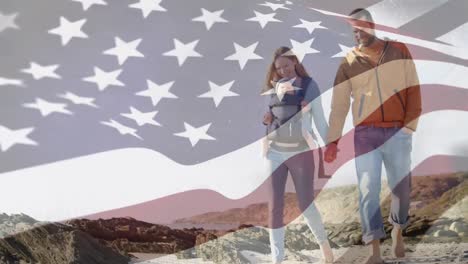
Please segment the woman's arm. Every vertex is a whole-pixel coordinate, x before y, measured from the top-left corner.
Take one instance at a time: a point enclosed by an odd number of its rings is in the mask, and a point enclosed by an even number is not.
[[[327,136],[329,128],[328,124],[325,117],[320,96],[316,97],[311,103],[311,110],[315,125],[318,130],[319,133],[324,142],[327,143]]]
[[[268,140],[266,133],[265,135],[262,139],[261,146],[261,156],[264,158],[266,158],[267,154],[269,148],[270,140]],[[264,114],[262,124],[263,122],[263,125],[267,126],[272,123],[273,119],[273,114],[269,105],[268,103],[268,111]]]
[[[327,143],[328,124],[325,118],[321,100],[321,94],[317,84],[314,80],[311,80],[308,86],[305,96],[303,104],[304,108],[303,109],[303,118],[310,120],[306,125],[308,130],[312,133],[312,124],[311,120],[313,119],[318,132],[325,143]],[[308,113],[308,115],[305,114]]]
[[[262,145],[261,154],[263,158],[266,158],[269,147],[269,141],[266,136],[264,137],[263,137],[262,141]]]
[[[316,149],[317,145],[314,139],[313,133],[312,130],[311,118],[310,111],[307,111],[308,106],[307,106],[303,108],[302,119],[302,134],[307,143],[310,149]]]

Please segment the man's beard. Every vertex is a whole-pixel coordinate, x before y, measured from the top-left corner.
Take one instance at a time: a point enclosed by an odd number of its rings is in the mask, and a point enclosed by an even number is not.
[[[375,41],[375,36],[373,36],[368,38],[367,37],[366,43],[361,42],[363,41],[358,41],[358,50],[361,51],[363,47],[368,47],[372,45]]]

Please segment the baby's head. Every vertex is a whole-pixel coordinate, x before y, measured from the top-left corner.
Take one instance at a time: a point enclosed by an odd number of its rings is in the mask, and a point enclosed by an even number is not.
[[[275,82],[276,81],[271,81],[272,86],[274,87],[277,93],[285,94],[287,91],[294,90],[294,88],[293,84],[296,79],[295,77],[293,78],[283,78]]]

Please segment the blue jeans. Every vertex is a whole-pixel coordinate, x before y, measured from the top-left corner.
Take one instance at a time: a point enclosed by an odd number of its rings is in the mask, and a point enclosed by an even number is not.
[[[284,152],[275,150],[270,147],[267,154],[268,165],[272,173],[268,180],[268,186],[270,195],[269,204],[269,217],[270,237],[270,242],[273,262],[279,262],[283,260],[284,256],[284,239],[285,231],[283,221],[284,199],[285,188],[288,174],[290,172],[295,188],[298,201],[299,207],[309,227],[319,244],[321,244],[327,241],[327,235],[322,222],[321,216],[313,202],[314,198],[314,160],[312,151],[298,152]]]
[[[355,130],[355,153],[356,157],[355,162],[358,179],[359,199],[359,209],[364,243],[368,243],[373,240],[378,240],[385,237],[380,205],[381,175],[382,165],[383,163],[386,169],[388,185],[391,190],[391,207],[388,220],[392,225],[404,228],[408,225],[411,184],[411,163],[412,135],[405,133],[399,128],[383,128],[364,126],[357,126]]]

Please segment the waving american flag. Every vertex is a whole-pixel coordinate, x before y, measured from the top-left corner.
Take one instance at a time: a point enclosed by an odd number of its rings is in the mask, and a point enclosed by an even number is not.
[[[274,50],[280,46],[291,46],[321,88],[324,110],[329,111],[332,85],[339,62],[353,45],[350,28],[342,16],[357,7],[368,7],[378,25],[378,34],[407,44],[414,57],[422,85],[424,114],[421,118],[420,133],[415,134],[414,167],[436,155],[466,157],[467,128],[468,68],[466,1],[447,0],[417,1],[227,1],[199,0],[195,1],[167,0],[110,1],[106,0],[58,0],[36,1],[13,0],[0,2],[1,63],[0,68],[0,145],[2,190],[0,200],[0,211],[11,213],[22,212],[41,220],[61,220],[162,199],[187,191],[195,191],[188,197],[199,197],[205,201],[211,197],[199,189],[214,191],[229,199],[243,198],[256,190],[268,176],[260,152],[260,140],[265,134],[261,121],[266,105],[260,91]],[[140,210],[136,218],[154,222],[168,222],[180,217],[224,207],[204,202],[197,202],[178,212],[150,213]],[[349,183],[354,172],[352,163],[341,164],[329,184]],[[467,170],[466,163],[437,168],[442,171]],[[349,119],[345,131],[352,131]],[[19,189],[22,199],[16,199]]]

